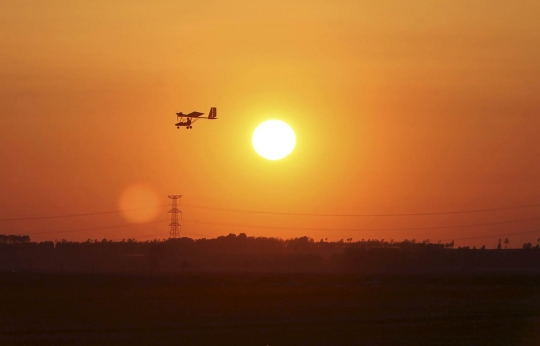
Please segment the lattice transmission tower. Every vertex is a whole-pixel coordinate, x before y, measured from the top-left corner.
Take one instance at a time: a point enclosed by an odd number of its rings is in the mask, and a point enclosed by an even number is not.
[[[171,223],[169,224],[170,228],[170,234],[169,238],[175,239],[179,237],[181,226],[179,222],[179,213],[180,215],[180,220],[182,216],[182,212],[177,208],[178,204],[177,202],[181,197],[183,195],[168,195],[168,197],[172,200],[171,204],[172,208],[167,212],[172,214],[171,215]]]

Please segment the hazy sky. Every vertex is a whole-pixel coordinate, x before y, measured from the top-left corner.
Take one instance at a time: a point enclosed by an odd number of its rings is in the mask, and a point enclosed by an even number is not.
[[[182,194],[182,235],[199,238],[244,232],[252,236],[351,238],[456,240],[456,244],[495,246],[498,238],[510,237],[510,247],[540,238],[540,3],[536,1],[229,1],[37,1],[9,0],[0,2],[0,208],[0,233],[30,234],[33,240],[66,238],[71,240],[136,238],[141,240],[168,237],[167,194]],[[259,123],[272,118],[288,122],[297,134],[297,146],[291,155],[280,161],[267,161],[256,154],[251,145],[251,134]],[[198,121],[192,130],[174,128],[175,112],[208,111],[212,105],[218,108],[218,121]],[[538,207],[459,214],[420,216],[324,216],[318,214],[406,214],[516,207],[534,205]],[[3,219],[86,214],[99,214],[75,217],[7,221]],[[258,211],[315,215],[256,214],[231,210]],[[138,207],[139,211],[115,212]]]

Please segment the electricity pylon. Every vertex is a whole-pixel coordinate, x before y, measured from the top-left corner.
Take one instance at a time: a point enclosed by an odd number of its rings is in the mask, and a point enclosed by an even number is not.
[[[179,200],[180,199],[182,195],[168,195],[169,198],[172,199],[172,209],[167,212],[172,214],[171,215],[170,232],[170,234],[169,238],[175,239],[179,237],[181,226],[179,222],[179,218],[178,214],[180,214],[180,218],[181,220],[182,213],[177,207],[177,200]]]

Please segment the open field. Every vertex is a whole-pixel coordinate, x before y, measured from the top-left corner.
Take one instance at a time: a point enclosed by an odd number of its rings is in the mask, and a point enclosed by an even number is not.
[[[536,345],[540,343],[540,276],[529,274],[424,274],[363,276],[348,274],[200,274],[139,276],[91,274],[52,274],[2,273],[0,277],[0,345],[7,345],[317,345]]]

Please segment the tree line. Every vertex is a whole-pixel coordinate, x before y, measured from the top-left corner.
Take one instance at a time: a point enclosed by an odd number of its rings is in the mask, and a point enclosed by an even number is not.
[[[0,235],[0,271],[98,272],[150,273],[161,272],[271,272],[275,271],[350,272],[437,270],[504,269],[523,269],[540,270],[540,239],[536,245],[527,242],[521,249],[506,249],[509,239],[500,240],[494,249],[461,247],[455,248],[453,241],[447,243],[439,242],[408,240],[399,241],[380,239],[362,239],[354,242],[352,238],[330,241],[324,239],[316,240],[306,236],[288,239],[269,237],[251,237],[243,233],[211,238],[193,239],[185,237],[177,239],[158,239],[143,241],[128,238],[120,241],[90,239],[82,242],[63,240],[56,242],[32,242],[28,235]]]

